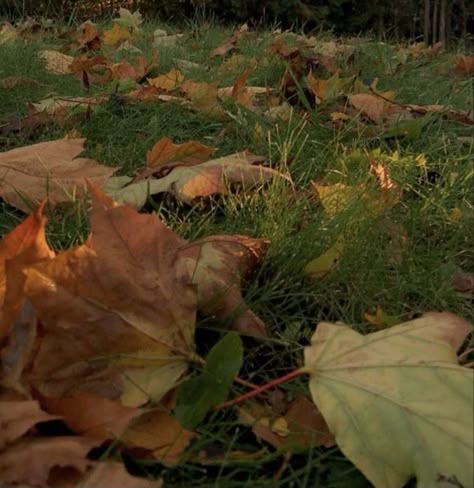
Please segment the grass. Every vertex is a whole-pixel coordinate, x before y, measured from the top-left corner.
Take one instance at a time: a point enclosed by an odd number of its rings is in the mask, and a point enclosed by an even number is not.
[[[288,168],[298,190],[309,189],[311,180],[344,178],[346,182],[358,183],[367,179],[367,152],[378,148],[387,158],[397,150],[401,159],[391,175],[404,191],[403,201],[377,219],[361,213],[358,200],[331,219],[319,207],[293,197],[278,182],[251,194],[233,194],[197,207],[186,207],[167,200],[155,203],[162,219],[181,236],[192,239],[215,233],[238,233],[272,240],[267,259],[245,288],[246,303],[267,323],[271,337],[259,343],[246,338],[246,355],[241,376],[259,384],[301,366],[302,352],[319,320],[342,321],[362,331],[370,328],[363,315],[379,306],[388,314],[409,317],[430,310],[446,310],[471,318],[473,302],[457,294],[449,282],[457,269],[474,272],[472,240],[474,171],[472,163],[473,143],[460,145],[458,137],[472,136],[472,128],[429,116],[419,138],[387,138],[368,134],[351,122],[339,132],[326,123],[316,109],[311,109],[305,122],[296,116],[290,121],[270,124],[263,140],[255,137],[255,122],[261,120],[257,114],[231,106],[233,116],[230,122],[218,122],[171,104],[128,103],[116,95],[75,128],[87,139],[87,154],[102,163],[120,168],[120,174],[130,174],[144,166],[146,153],[157,140],[166,135],[178,143],[193,139],[218,148],[218,156],[245,149],[267,156],[274,166]],[[190,459],[202,452],[226,460],[206,465],[186,461],[170,469],[145,459],[126,459],[132,471],[163,477],[167,486],[236,487],[366,487],[368,483],[337,449],[314,448],[293,454],[277,481],[272,480],[283,462],[281,454],[255,438],[249,429],[238,423],[234,410],[213,413],[196,429],[200,437],[189,450]],[[360,79],[378,78],[378,88],[398,91],[397,100],[407,103],[443,104],[466,110],[472,105],[472,85],[468,79],[452,77],[446,67],[452,63],[453,53],[410,61],[399,69],[395,69],[396,46],[367,39],[356,39],[357,55],[347,70],[360,73]],[[89,94],[75,77],[53,75],[45,71],[37,56],[39,49],[60,47],[60,40],[47,36],[0,46],[0,78],[23,75],[39,81],[40,86],[0,89],[0,116],[25,114],[29,102],[37,102],[51,94],[82,96]],[[182,44],[160,51],[158,72],[166,72],[180,58],[200,64],[185,73],[188,78],[204,81],[215,80],[220,60],[209,53],[232,33],[216,25],[191,24]],[[60,249],[84,241],[89,227],[83,202],[52,212],[48,226],[48,238],[53,248]],[[259,62],[249,84],[277,86],[286,66],[284,62],[265,54],[273,35],[262,31],[239,43],[240,53]],[[346,246],[337,267],[320,280],[309,280],[303,273],[307,263],[327,250],[339,235],[345,235]],[[11,135],[1,138],[2,151],[64,136],[69,128],[48,127],[29,136]],[[399,264],[390,259],[394,250],[384,226],[390,222],[405,230],[406,241]],[[204,354],[219,336],[212,322],[202,317],[196,339],[198,350]],[[5,234],[25,217],[3,202],[0,208],[0,233]],[[136,44],[148,58],[152,55],[149,37],[156,25],[147,25]],[[288,396],[307,389],[304,382],[297,381],[281,387]],[[231,83],[237,74],[233,73],[218,78],[221,87]],[[413,160],[424,153],[427,170],[421,171]],[[230,457],[233,451],[249,451],[253,456]],[[453,208],[460,211],[458,220],[452,218]],[[100,93],[105,89],[93,87],[91,93]]]

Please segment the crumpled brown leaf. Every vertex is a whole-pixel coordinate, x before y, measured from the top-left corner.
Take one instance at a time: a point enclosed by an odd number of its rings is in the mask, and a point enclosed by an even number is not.
[[[147,400],[147,392],[133,374],[154,376],[160,396],[167,392],[186,369],[187,359],[193,353],[196,300],[196,293],[189,277],[176,267],[177,249],[182,240],[153,215],[138,214],[128,207],[119,206],[93,188],[93,209],[91,213],[91,236],[86,244],[60,253],[52,260],[30,267],[27,271],[26,294],[40,317],[44,328],[28,380],[45,396],[72,395],[79,392],[88,392],[114,400],[134,389],[139,391],[127,405],[137,406]],[[165,367],[162,378],[159,373],[161,367]]]

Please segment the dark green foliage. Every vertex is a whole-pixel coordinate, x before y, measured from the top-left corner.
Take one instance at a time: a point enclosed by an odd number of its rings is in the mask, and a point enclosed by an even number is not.
[[[185,428],[192,429],[203,420],[210,408],[224,401],[227,397],[231,386],[241,367],[243,358],[243,348],[241,340],[238,334],[234,332],[228,334],[215,345],[208,354],[203,373],[185,382],[178,387],[177,405],[175,411],[175,416]]]

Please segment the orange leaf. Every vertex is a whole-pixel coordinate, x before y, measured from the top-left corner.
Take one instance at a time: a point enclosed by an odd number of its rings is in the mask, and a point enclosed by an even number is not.
[[[128,30],[116,23],[115,23],[110,30],[104,31],[103,35],[104,39],[104,44],[110,46],[116,46],[132,38],[132,34]]]
[[[169,169],[180,165],[191,166],[205,162],[215,153],[216,149],[205,145],[195,141],[190,141],[180,144],[174,144],[171,139],[164,137],[154,144],[153,148],[147,153],[147,166],[150,168]]]

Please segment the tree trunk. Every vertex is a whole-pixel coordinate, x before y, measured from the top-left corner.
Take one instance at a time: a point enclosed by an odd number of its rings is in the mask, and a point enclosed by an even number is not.
[[[434,45],[438,40],[439,39],[438,34],[439,33],[438,18],[439,0],[434,0],[433,10],[432,25],[432,44]]]
[[[467,30],[468,14],[466,6],[466,1],[464,0],[460,0],[461,22],[461,35],[464,42],[465,43],[467,43]]]
[[[424,0],[424,29],[423,33],[425,45],[428,46],[432,43],[430,38],[431,32],[431,27],[430,6],[431,0]]]
[[[440,10],[439,15],[439,39],[440,41],[443,45],[443,47],[446,47],[446,26],[447,4],[447,0],[441,0]]]

